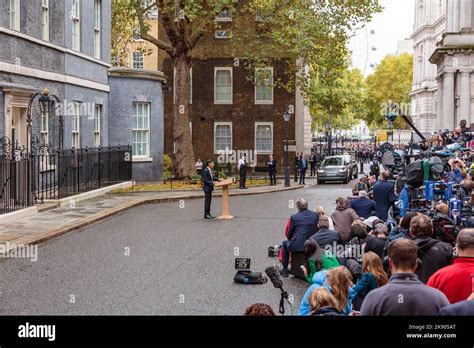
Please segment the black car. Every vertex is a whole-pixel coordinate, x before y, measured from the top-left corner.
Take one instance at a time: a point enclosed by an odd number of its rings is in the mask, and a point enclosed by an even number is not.
[[[318,171],[318,175],[317,180],[318,184],[322,184],[329,181],[341,181],[345,184],[349,183],[352,178],[356,179],[358,175],[358,167],[356,162],[354,158],[350,155],[339,155],[337,156],[326,157],[322,163]]]

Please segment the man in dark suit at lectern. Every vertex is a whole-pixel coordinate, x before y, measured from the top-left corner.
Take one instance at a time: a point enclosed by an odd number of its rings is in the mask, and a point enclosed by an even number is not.
[[[214,217],[210,214],[212,195],[214,188],[214,181],[220,181],[219,179],[213,176],[212,171],[214,167],[214,161],[209,160],[206,162],[207,166],[203,171],[203,188],[205,195],[204,218],[207,219],[213,219]]]

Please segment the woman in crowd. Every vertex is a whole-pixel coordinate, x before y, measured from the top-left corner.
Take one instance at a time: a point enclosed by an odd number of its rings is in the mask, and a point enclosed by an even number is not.
[[[340,267],[340,264],[336,258],[331,254],[329,250],[323,250],[314,239],[308,239],[304,245],[305,265],[303,271],[305,275],[308,282],[311,283],[313,282],[313,277],[315,273],[324,270],[329,270],[336,267]]]
[[[337,301],[336,309],[346,315],[350,314],[352,310],[352,301],[356,294],[351,288],[352,286],[352,276],[349,270],[343,266],[332,268],[329,272],[325,271],[321,271],[316,273],[313,278],[313,285],[310,286],[303,297],[300,307],[298,315],[302,316],[306,316],[310,314],[311,308],[309,302],[309,297],[314,290],[318,288],[325,288],[334,296]]]
[[[328,217],[329,223],[329,228],[330,230],[334,230],[334,224],[332,218],[329,216],[327,214],[325,210],[322,206],[317,206],[315,210],[318,214],[319,212],[320,217],[323,216],[324,216]]]
[[[348,199],[339,197],[336,200],[336,210],[331,216],[333,220],[335,228],[339,235],[341,243],[346,243],[351,240],[352,236],[351,230],[351,226],[353,222],[360,219],[359,217],[353,209],[349,207],[349,203]]]
[[[362,303],[367,294],[372,290],[382,286],[388,282],[388,278],[383,268],[381,260],[379,256],[373,252],[366,252],[363,257],[363,263],[362,267],[363,271],[363,275],[359,281],[352,289],[357,293],[356,297],[353,302],[354,309],[359,310]]]
[[[315,288],[309,297],[309,302],[311,309],[310,315],[317,316],[339,316],[343,315],[337,308],[337,301],[333,295],[325,288]]]

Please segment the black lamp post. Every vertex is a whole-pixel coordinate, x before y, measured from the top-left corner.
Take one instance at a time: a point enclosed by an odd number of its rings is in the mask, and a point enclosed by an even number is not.
[[[289,155],[288,150],[288,141],[289,143],[288,136],[288,125],[291,118],[291,114],[286,109],[283,115],[285,123],[285,140],[286,138],[285,145],[285,187],[291,187],[290,178]]]
[[[33,102],[38,96],[39,108],[42,116],[47,115],[49,119],[53,111],[55,102],[60,103],[60,101],[58,97],[54,95],[49,95],[49,91],[46,87],[42,92],[34,94],[30,99],[27,111],[27,120],[26,118],[27,126],[27,153],[34,147],[35,151],[39,145],[46,147],[49,145],[47,144],[38,144],[41,142],[35,137],[34,139],[32,132],[32,120]],[[59,136],[58,143],[59,149],[63,149],[63,132],[64,126],[63,117],[60,113],[59,118]]]

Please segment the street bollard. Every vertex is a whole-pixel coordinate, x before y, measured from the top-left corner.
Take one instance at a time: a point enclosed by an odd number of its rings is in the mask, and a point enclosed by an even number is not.
[[[364,171],[364,164],[362,160],[361,159],[360,166],[360,174],[365,174]]]

